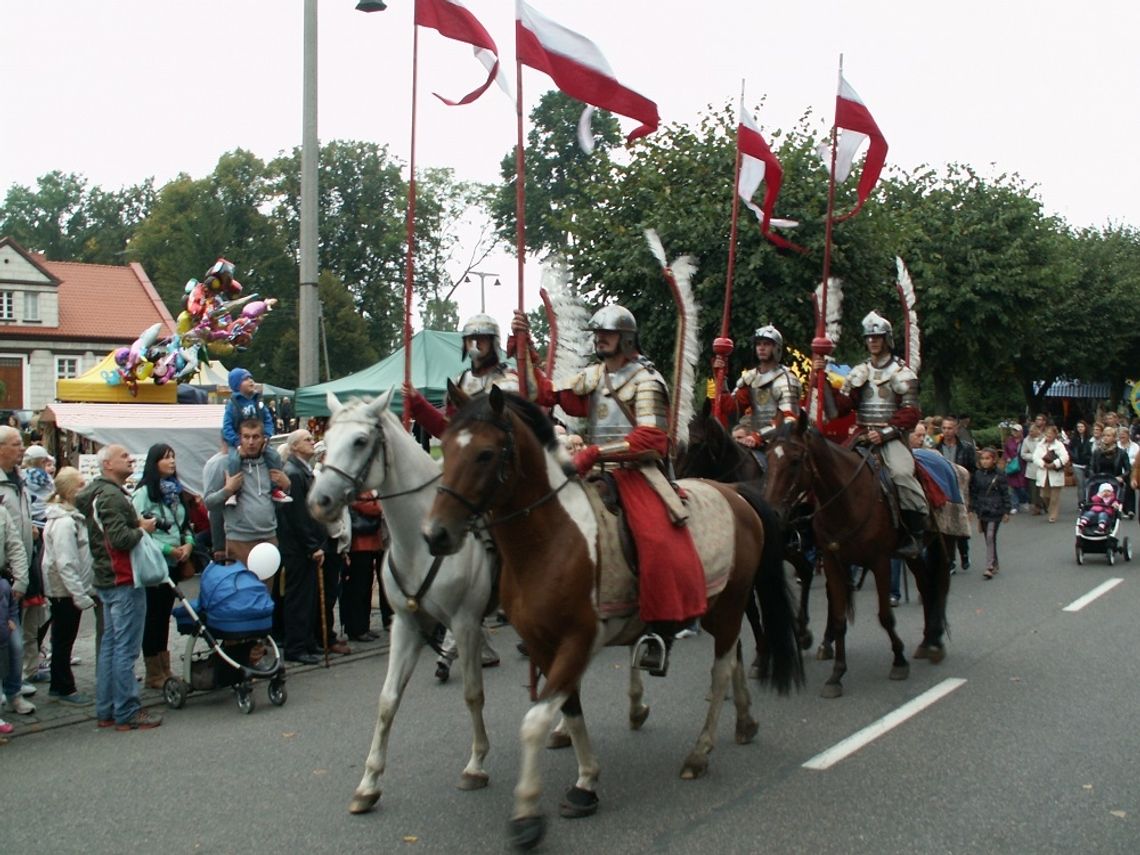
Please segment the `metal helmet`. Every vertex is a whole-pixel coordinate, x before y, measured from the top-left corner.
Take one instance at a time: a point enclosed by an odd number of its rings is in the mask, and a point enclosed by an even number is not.
[[[766,339],[771,341],[775,344],[774,353],[774,359],[778,362],[782,359],[783,351],[783,340],[781,332],[773,325],[769,324],[755,330],[753,337],[753,344],[755,347],[756,342],[762,339]]]
[[[626,308],[617,304],[611,304],[600,309],[591,317],[587,324],[587,330],[591,332],[606,331],[615,331],[620,333],[620,344],[622,353],[629,355],[639,349],[638,332],[637,322],[633,314]]]
[[[492,353],[487,357],[496,361],[500,361],[500,328],[494,318],[487,314],[480,313],[469,317],[460,329],[463,338],[462,347],[463,357],[469,356],[467,341],[469,337],[484,335],[492,337]]]
[[[862,320],[863,334],[864,339],[871,336],[884,336],[886,346],[892,353],[894,352],[893,329],[890,322],[875,311],[872,311]]]

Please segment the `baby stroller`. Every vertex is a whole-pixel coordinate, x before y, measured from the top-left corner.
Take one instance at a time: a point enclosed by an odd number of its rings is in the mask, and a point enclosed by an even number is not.
[[[227,564],[211,563],[202,572],[199,598],[194,601],[187,600],[172,581],[166,580],[174,589],[179,603],[173,609],[179,634],[187,636],[181,676],[167,678],[163,688],[164,698],[170,709],[182,708],[190,692],[230,687],[234,692],[239,710],[246,715],[254,710],[253,685],[255,680],[268,679],[268,699],[275,706],[282,706],[287,699],[285,670],[280,652],[270,633],[272,627],[274,604],[264,583],[240,562]],[[197,650],[199,638],[204,642],[204,648]]]
[[[1114,565],[1117,553],[1123,557],[1125,561],[1132,561],[1132,549],[1129,537],[1120,538],[1119,530],[1122,513],[1113,513],[1103,532],[1094,524],[1081,525],[1081,516],[1091,508],[1093,498],[1102,485],[1108,483],[1115,490],[1120,488],[1114,478],[1091,478],[1086,485],[1085,495],[1079,498],[1079,512],[1075,530],[1075,552],[1077,563],[1083,565],[1086,554],[1104,554],[1109,565]]]

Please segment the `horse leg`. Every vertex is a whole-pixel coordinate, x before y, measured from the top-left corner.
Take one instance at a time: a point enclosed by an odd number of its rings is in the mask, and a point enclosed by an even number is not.
[[[510,842],[516,849],[531,849],[544,838],[546,823],[545,818],[538,808],[542,787],[538,760],[540,748],[557,714],[569,696],[567,691],[556,693],[531,707],[525,715],[520,729],[521,757],[519,780],[514,790],[515,802],[513,815],[509,827]]]
[[[935,664],[940,663],[945,657],[943,638],[945,630],[945,610],[949,587],[949,557],[946,545],[941,535],[935,535],[927,546],[924,558],[915,559],[911,566],[922,601],[924,612],[924,628],[923,639],[913,654],[915,659],[926,659]]]
[[[809,616],[809,603],[811,587],[814,573],[814,568],[806,559],[801,552],[793,552],[788,559],[795,569],[800,586],[800,595],[799,612],[797,616],[797,633],[801,650],[806,650],[810,648],[813,642],[813,636],[810,629]]]
[[[647,719],[650,712],[650,707],[643,703],[644,687],[640,669],[631,667],[629,671],[630,675],[629,688],[629,726],[631,730],[640,730]]]
[[[768,677],[768,658],[766,654],[766,639],[762,625],[759,606],[754,589],[749,595],[745,611],[755,639],[755,658],[749,669],[748,676],[765,682]]]
[[[831,674],[821,689],[821,696],[825,698],[836,698],[842,695],[842,679],[846,671],[845,638],[847,626],[847,600],[849,592],[849,572],[847,566],[840,563],[835,554],[828,554],[823,557],[829,611],[828,630],[834,641],[834,660]],[[826,635],[821,650],[829,644]]]
[[[680,777],[685,780],[692,780],[704,775],[708,768],[708,756],[714,747],[717,724],[722,704],[731,679],[733,670],[737,665],[739,653],[736,644],[732,644],[726,652],[715,659],[712,669],[712,686],[709,698],[709,705],[704,726],[697,739],[696,743],[684,762]]]
[[[878,606],[878,616],[880,624],[889,637],[893,658],[892,666],[889,673],[889,680],[903,680],[909,677],[909,664],[906,659],[904,650],[905,646],[896,631],[895,611],[890,605],[890,557],[879,556],[868,566],[874,576]]]
[[[567,727],[565,714],[561,714],[555,726],[548,736],[546,742],[546,748],[552,750],[559,750],[572,746],[572,738]]]
[[[749,744],[754,738],[758,731],[758,724],[752,717],[750,713],[751,698],[747,688],[740,646],[738,641],[736,655],[736,662],[731,674],[732,695],[736,712],[736,718],[735,739],[738,744]]]
[[[349,807],[350,813],[357,814],[367,812],[375,806],[381,795],[379,780],[385,770],[387,746],[394,718],[423,646],[423,641],[417,628],[405,612],[397,612],[391,626],[391,633],[388,670],[380,693],[378,716],[363,776],[354,793]]]
[[[600,767],[592,746],[585,724],[580,701],[579,690],[575,690],[563,704],[562,711],[564,724],[571,737],[578,765],[578,777],[574,787],[567,791],[560,805],[560,815],[565,818],[580,818],[592,815],[597,812],[598,802],[596,790]]]
[[[483,714],[485,700],[482,667],[483,632],[481,621],[477,620],[473,623],[462,625],[457,622],[453,623],[453,632],[456,638],[458,657],[463,678],[464,699],[472,721],[473,737],[471,756],[461,775],[459,790],[475,790],[487,786],[489,778],[482,765],[489,750],[489,740],[486,729]]]

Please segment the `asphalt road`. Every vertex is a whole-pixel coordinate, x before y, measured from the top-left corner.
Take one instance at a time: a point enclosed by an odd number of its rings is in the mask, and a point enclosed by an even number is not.
[[[749,746],[732,743],[732,708],[725,709],[708,776],[683,782],[677,774],[703,720],[712,642],[705,636],[677,643],[668,679],[647,679],[650,720],[639,734],[626,729],[626,666],[623,651],[604,651],[587,677],[582,700],[602,769],[598,815],[574,822],[557,818],[557,801],[576,776],[572,751],[543,755],[544,803],[551,823],[541,852],[1013,853],[1140,852],[1140,728],[1140,662],[1136,655],[1140,560],[1110,567],[1097,555],[1078,568],[1073,556],[1072,491],[1067,491],[1066,512],[1058,525],[1020,514],[999,533],[1003,572],[993,582],[981,579],[985,545],[974,537],[974,570],[954,577],[949,608],[952,636],[944,663],[913,662],[909,681],[888,682],[889,651],[868,590],[857,595],[857,616],[848,636],[849,667],[842,699],[822,700],[817,693],[831,665],[808,660],[808,688],[791,698],[778,698],[751,683],[760,736]],[[164,727],[148,732],[99,731],[87,723],[19,737],[1,749],[5,852],[348,853],[504,851],[518,759],[517,732],[526,703],[526,669],[509,628],[494,633],[504,664],[486,672],[491,784],[485,791],[461,792],[455,787],[468,752],[469,728],[458,683],[436,684],[429,655],[422,658],[396,722],[380,807],[368,815],[350,816],[346,809],[366,757],[386,655],[292,675],[285,707],[270,707],[260,686],[253,715],[242,716],[227,693],[192,697],[185,710],[167,712]],[[805,768],[805,763],[951,678],[966,682],[824,771]],[[915,601],[895,610],[909,655],[920,636],[921,609]],[[1106,580],[1125,580],[1077,612],[1062,609]],[[813,585],[814,631],[822,635],[822,582]],[[1140,537],[1135,521],[1122,529]]]

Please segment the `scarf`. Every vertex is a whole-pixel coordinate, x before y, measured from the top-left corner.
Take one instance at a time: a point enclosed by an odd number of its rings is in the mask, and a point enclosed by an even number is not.
[[[178,478],[164,478],[160,480],[160,487],[162,494],[162,501],[166,506],[171,507],[179,500],[179,496],[183,490],[183,488]]]

